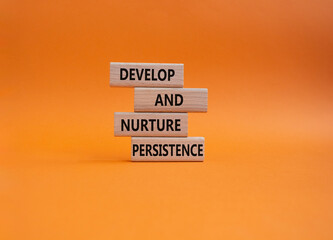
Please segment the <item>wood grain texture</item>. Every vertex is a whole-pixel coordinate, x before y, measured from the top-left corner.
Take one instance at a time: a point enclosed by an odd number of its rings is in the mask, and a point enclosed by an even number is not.
[[[171,136],[186,137],[188,134],[188,113],[142,113],[120,112],[114,112],[114,135],[117,136]]]
[[[134,101],[134,111],[137,112],[207,112],[208,96],[208,90],[204,88],[135,88]],[[164,102],[162,107],[160,103],[156,105],[157,98],[160,96],[163,102],[165,99],[165,95],[173,99],[174,102],[172,106],[168,103]],[[182,96],[182,104],[178,106],[174,103],[176,102],[177,94]]]
[[[110,86],[127,87],[183,87],[184,81],[184,64],[176,64],[154,63],[126,63],[110,62]],[[128,74],[127,80],[121,80],[120,71],[121,67],[129,71],[134,68],[133,75]],[[165,74],[166,72],[166,80],[158,80],[164,78]],[[127,75],[123,72],[122,76]],[[133,80],[129,80],[131,76]],[[170,79],[167,79],[169,75]],[[148,71],[145,70],[148,69]],[[174,73],[174,75],[171,74]]]
[[[161,137],[132,137],[131,142],[131,160],[134,161],[204,161],[204,147],[205,139],[202,137],[187,137],[183,138]],[[190,152],[187,155],[186,149]],[[170,146],[173,145],[173,147]]]

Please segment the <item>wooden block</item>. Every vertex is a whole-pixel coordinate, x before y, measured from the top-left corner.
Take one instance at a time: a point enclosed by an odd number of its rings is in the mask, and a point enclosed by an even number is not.
[[[204,161],[204,143],[205,139],[202,137],[189,137],[183,138],[161,137],[132,137],[131,146],[131,160],[134,161]]]
[[[114,135],[117,136],[173,136],[186,137],[188,133],[188,113],[138,113],[118,112],[114,112]]]
[[[137,112],[207,112],[208,94],[208,90],[203,88],[135,88],[134,103],[134,111]]]
[[[183,87],[184,79],[184,64],[175,64],[153,63],[120,63],[110,62],[110,86],[129,87]]]

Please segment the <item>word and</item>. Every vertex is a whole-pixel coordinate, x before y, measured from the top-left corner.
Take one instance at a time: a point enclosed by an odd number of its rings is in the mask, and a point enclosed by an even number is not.
[[[179,106],[183,104],[183,96],[180,94],[170,94],[170,98],[168,94],[164,94],[164,101],[163,99],[161,95],[162,94],[157,94],[156,100],[155,102],[155,106],[167,106],[169,103],[169,106]]]

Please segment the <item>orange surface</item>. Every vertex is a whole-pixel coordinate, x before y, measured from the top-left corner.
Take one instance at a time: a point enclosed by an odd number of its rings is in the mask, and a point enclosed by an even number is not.
[[[0,96],[0,239],[227,239],[333,239],[332,227],[333,217],[333,79],[332,55],[333,49],[333,4],[332,0],[306,1],[265,1],[261,0],[193,1],[50,1],[2,0],[0,4],[1,83]],[[206,157],[204,163],[130,163],[130,138],[113,138],[113,112],[118,111],[133,111],[133,90],[108,87],[110,61],[185,63],[185,87],[207,87],[209,91],[208,114],[189,114],[189,135],[206,137]]]

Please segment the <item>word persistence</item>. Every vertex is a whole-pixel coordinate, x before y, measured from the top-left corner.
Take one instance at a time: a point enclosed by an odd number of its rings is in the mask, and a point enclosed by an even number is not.
[[[160,160],[169,161],[203,161],[204,157],[204,138],[200,137],[174,138],[140,138],[132,137],[132,161],[156,161]]]

